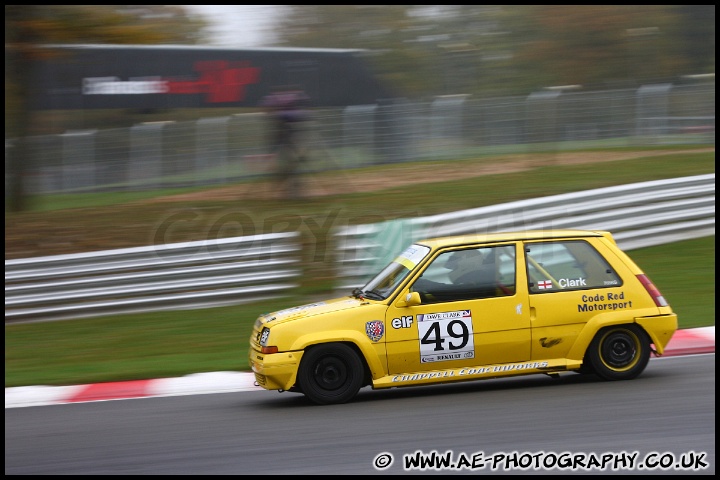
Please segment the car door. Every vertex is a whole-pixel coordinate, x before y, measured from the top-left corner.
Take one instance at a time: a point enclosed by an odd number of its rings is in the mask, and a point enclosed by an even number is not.
[[[586,323],[595,315],[630,307],[633,300],[624,292],[622,279],[615,269],[587,239],[568,239],[562,240],[526,242],[524,252],[526,259],[531,320],[533,328],[532,335],[532,360],[564,359]]]
[[[523,255],[518,255],[516,242],[478,247],[446,249],[437,253],[429,264],[413,278],[412,283],[403,290],[401,298],[411,292],[419,292],[422,302],[419,306],[397,307],[395,301],[387,310],[386,348],[389,374],[395,374],[524,361],[530,359],[530,316],[527,301],[525,270],[518,267]]]

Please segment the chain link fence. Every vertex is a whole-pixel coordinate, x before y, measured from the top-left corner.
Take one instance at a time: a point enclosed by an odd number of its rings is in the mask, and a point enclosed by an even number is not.
[[[305,122],[304,139],[310,154],[303,168],[307,172],[355,168],[390,163],[430,160],[459,159],[510,153],[526,153],[609,147],[695,144],[715,144],[715,86],[713,82],[691,85],[648,85],[635,90],[617,90],[590,92],[549,89],[523,97],[476,99],[466,95],[443,96],[426,103],[399,99],[371,105],[355,105],[340,109],[312,110],[312,121]],[[33,194],[74,193],[97,191],[134,191],[149,189],[215,185],[272,174],[274,167],[268,144],[268,119],[264,113],[248,113],[186,122],[142,123],[129,128],[67,132],[67,134],[29,138],[28,192]],[[13,180],[9,177],[8,160],[13,153],[13,141],[5,139],[5,187]]]

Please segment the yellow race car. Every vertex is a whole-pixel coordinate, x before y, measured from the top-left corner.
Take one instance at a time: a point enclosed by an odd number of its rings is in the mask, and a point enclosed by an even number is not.
[[[558,230],[510,232],[429,239],[413,243],[365,285],[346,296],[261,315],[255,323],[250,342],[249,359],[257,384],[269,390],[300,392],[317,405],[349,402],[364,385],[379,389],[544,373],[551,375],[568,371],[593,373],[606,380],[634,379],[645,369],[651,354],[661,355],[677,328],[677,317],[659,291],[637,265],[617,245],[610,232],[601,231]]]

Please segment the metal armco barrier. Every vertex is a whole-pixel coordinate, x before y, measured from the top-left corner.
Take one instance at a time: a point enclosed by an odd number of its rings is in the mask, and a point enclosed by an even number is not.
[[[5,261],[5,323],[44,321],[125,313],[188,309],[238,304],[283,296],[297,286],[294,279],[300,276],[299,232],[292,232],[163,245],[13,260]]]
[[[43,321],[148,311],[189,309],[238,304],[285,296],[297,285],[295,279],[301,275],[299,231],[185,243],[5,261],[5,323]],[[337,289],[340,294],[348,293],[378,271],[377,264],[383,255],[394,256],[410,242],[421,238],[500,231],[560,228],[575,228],[611,231],[622,248],[626,250],[715,235],[715,174],[623,185],[513,202],[438,215],[377,224],[348,227],[335,232]],[[385,234],[390,229],[396,230],[392,239]]]
[[[375,224],[346,227],[335,233],[337,244],[337,274],[339,291],[348,291],[361,286],[409,243],[418,239],[463,234],[524,230],[570,228],[611,231],[621,248],[629,250],[715,234],[715,173],[680,178],[631,184],[525,200],[431,216]],[[380,263],[377,258],[384,257]]]

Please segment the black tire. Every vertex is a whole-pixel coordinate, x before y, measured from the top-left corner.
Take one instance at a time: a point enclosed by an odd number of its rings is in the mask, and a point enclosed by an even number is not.
[[[586,356],[581,367],[577,370],[575,372],[582,375],[592,375],[596,374],[589,360],[588,355],[586,355]]]
[[[349,346],[339,343],[315,346],[308,350],[302,359],[298,376],[298,381],[300,388],[307,398],[313,402],[321,405],[345,403],[352,399],[363,385],[364,377],[364,365],[356,352]]]
[[[649,338],[642,328],[631,324],[604,328],[598,332],[591,343],[586,356],[589,360],[593,371],[604,380],[627,380],[635,378],[643,372],[648,363],[651,351]]]

